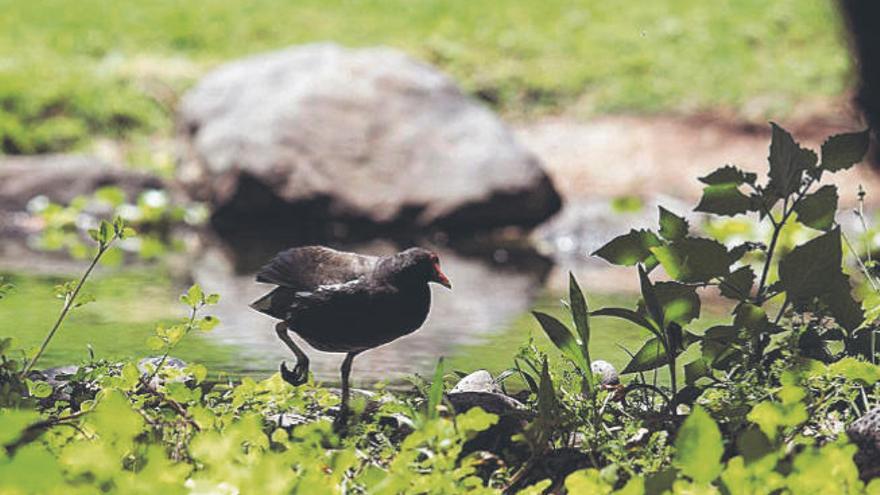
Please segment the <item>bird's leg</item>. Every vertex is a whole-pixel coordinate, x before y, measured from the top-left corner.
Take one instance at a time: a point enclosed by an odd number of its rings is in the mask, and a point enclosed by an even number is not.
[[[347,420],[349,412],[349,404],[350,392],[349,381],[353,359],[360,352],[349,352],[346,356],[341,367],[342,389],[340,412],[337,420],[339,423],[344,425]]]
[[[307,381],[309,369],[309,360],[307,356],[291,338],[287,330],[287,323],[282,321],[277,324],[275,328],[278,336],[296,356],[297,361],[295,366],[292,371],[288,369],[285,362],[281,362],[280,369],[281,376],[284,380],[294,386],[298,386],[303,384]]]

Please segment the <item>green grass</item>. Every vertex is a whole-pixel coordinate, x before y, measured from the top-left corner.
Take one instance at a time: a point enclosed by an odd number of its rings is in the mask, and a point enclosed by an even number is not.
[[[152,334],[157,323],[167,323],[187,315],[187,311],[171,296],[176,292],[169,279],[157,270],[131,270],[98,275],[83,288],[84,294],[93,294],[97,300],[74,310],[48,347],[37,367],[46,367],[77,363],[88,357],[87,345],[92,344],[96,357],[114,360],[140,357],[158,354],[146,347],[145,340]],[[66,280],[58,278],[17,275],[4,275],[16,287],[0,301],[0,338],[13,336],[15,348],[27,349],[38,346],[56,319],[61,307],[61,300],[53,297],[53,286]],[[186,337],[173,353],[175,357],[204,364],[213,369],[228,367],[234,354],[233,349],[211,342],[206,336],[191,334]]]
[[[520,112],[574,105],[582,112],[653,112],[738,107],[752,102],[777,117],[802,99],[838,95],[846,88],[850,64],[832,0],[657,0],[650,2],[607,2],[596,0],[537,0],[482,2],[469,0],[226,0],[156,1],[110,0],[35,0],[0,0],[0,151],[25,153],[77,147],[96,134],[123,137],[156,131],[170,133],[174,105],[180,92],[210,67],[233,58],[294,44],[329,40],[352,46],[388,45],[398,47],[451,73],[469,92],[483,94],[503,110]]]
[[[549,340],[531,314],[526,313],[516,320],[507,331],[499,333],[483,343],[460,348],[447,360],[446,369],[470,372],[479,369],[487,369],[495,376],[513,365],[513,358],[519,349],[532,335],[537,348],[548,354],[552,363],[558,363],[562,355]],[[637,352],[650,335],[647,331],[620,319],[604,317],[590,318],[591,330],[591,342],[590,349],[591,359],[608,361],[621,371],[630,359],[623,347],[633,353]],[[611,306],[633,308],[638,298],[636,294],[588,294],[588,303],[592,309]],[[731,321],[718,307],[703,308],[702,317],[687,329],[701,335],[709,327]],[[560,297],[543,297],[535,306],[534,310],[545,312],[554,316],[565,322],[570,323],[568,312],[560,305]],[[678,375],[683,378],[683,365],[699,355],[699,346],[693,345],[680,359]],[[659,370],[658,383],[669,384],[666,368]],[[645,373],[650,379],[652,373]]]

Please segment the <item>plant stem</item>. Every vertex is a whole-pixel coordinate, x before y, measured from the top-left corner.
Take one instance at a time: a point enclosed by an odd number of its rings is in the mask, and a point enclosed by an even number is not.
[[[23,380],[31,370],[41,356],[75,304],[76,299],[81,289],[95,267],[103,255],[109,249],[111,242],[100,246],[96,255],[78,282],[74,289],[66,299],[61,312],[54,325],[44,339],[38,351],[24,368],[19,377]]]

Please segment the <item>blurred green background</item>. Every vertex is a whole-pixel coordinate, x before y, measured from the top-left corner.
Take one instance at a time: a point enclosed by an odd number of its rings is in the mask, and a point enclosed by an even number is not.
[[[151,0],[80,0],[74,4],[64,0],[0,0],[0,150],[6,153],[32,153],[84,147],[95,136],[131,139],[147,135],[170,135],[173,110],[180,92],[213,66],[236,57],[306,42],[333,41],[352,46],[391,45],[446,70],[469,92],[479,96],[509,116],[562,111],[582,116],[611,112],[710,112],[722,109],[741,114],[778,116],[804,100],[838,96],[850,85],[850,61],[837,12],[831,0],[656,0],[649,2],[619,2],[555,0],[494,1],[448,0],[248,0]]]

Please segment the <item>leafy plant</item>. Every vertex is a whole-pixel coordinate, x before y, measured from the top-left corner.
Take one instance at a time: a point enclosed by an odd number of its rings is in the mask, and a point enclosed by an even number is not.
[[[21,371],[21,378],[25,377],[38,361],[56,333],[60,328],[71,310],[89,302],[88,298],[78,299],[82,288],[95,267],[101,259],[113,246],[115,242],[135,235],[135,231],[126,225],[126,223],[120,216],[111,223],[105,220],[101,221],[98,228],[89,230],[89,235],[98,245],[97,249],[89,266],[77,282],[69,282],[58,287],[57,294],[64,302],[58,317],[39,347],[33,354]]]
[[[705,184],[702,198],[695,211],[718,216],[753,215],[772,226],[769,241],[751,240],[729,247],[711,238],[691,236],[687,220],[661,207],[659,231],[635,230],[611,240],[593,254],[617,265],[638,266],[642,297],[636,309],[600,308],[590,315],[622,318],[648,330],[653,336],[636,354],[622,373],[633,373],[668,366],[673,396],[677,391],[676,359],[690,344],[701,343],[702,356],[685,366],[685,381],[690,385],[716,371],[746,370],[778,355],[778,342],[794,333],[805,352],[818,355],[827,340],[854,340],[865,318],[859,303],[853,298],[848,275],[843,270],[842,234],[835,220],[838,197],[836,186],[828,184],[815,188],[826,175],[849,168],[863,158],[868,146],[868,131],[830,136],[821,147],[821,161],[816,153],[799,145],[789,133],[773,123],[766,181],[759,183],[757,175],[727,164],[699,180]],[[714,326],[700,336],[684,328],[701,314],[699,290],[712,287],[735,303],[731,325]],[[786,329],[778,325],[790,308],[800,315],[829,315],[840,330],[819,330],[820,324]],[[794,221],[821,234],[783,254],[777,246],[784,231]],[[672,280],[652,283],[649,272],[660,266]],[[747,253],[759,260],[755,265],[748,261]],[[768,315],[775,307],[776,316]]]

